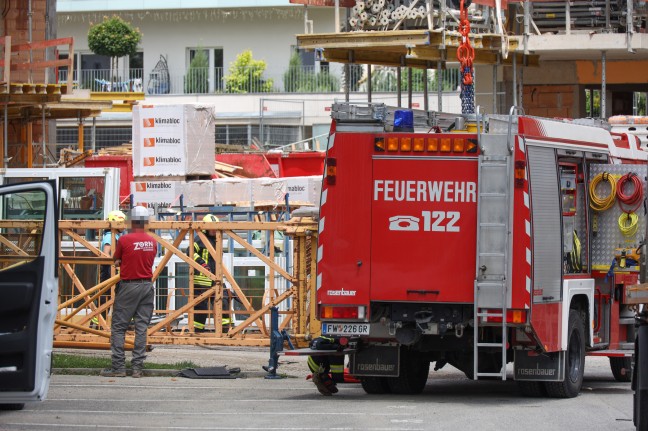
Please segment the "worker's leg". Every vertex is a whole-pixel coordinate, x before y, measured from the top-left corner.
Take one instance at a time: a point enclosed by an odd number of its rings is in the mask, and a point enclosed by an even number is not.
[[[124,347],[125,333],[138,305],[138,295],[135,287],[138,285],[134,283],[126,283],[122,282],[119,289],[116,290],[116,294],[111,325],[111,342],[112,364],[112,370],[121,371],[125,370],[125,358]]]
[[[309,356],[307,362],[309,368],[312,373],[321,373],[325,372],[328,373],[330,368],[327,356],[321,355],[323,356]]]
[[[194,306],[194,312],[199,311],[201,313],[194,313],[194,319],[193,323],[194,327],[197,331],[205,331],[205,323],[207,319],[207,313],[205,313],[209,308],[209,301],[210,297],[207,298]],[[209,287],[200,285],[194,284],[194,296],[199,296],[206,292]]]
[[[229,289],[223,288],[222,309],[222,326],[224,331],[228,330],[233,324],[233,316],[230,312],[231,300],[232,295]]]
[[[328,396],[338,392],[338,390],[330,375],[331,367],[331,360],[329,356],[323,355],[316,356],[309,356],[307,362],[312,374],[313,383],[315,384],[318,390],[323,395]]]
[[[132,354],[132,360],[131,364],[133,370],[141,370],[146,355],[147,332],[154,306],[154,292],[153,283],[149,282],[139,283],[139,292],[140,296],[135,314],[135,333],[134,348]]]
[[[329,357],[330,371],[331,376],[334,383],[344,383],[344,362],[345,356],[333,356]]]

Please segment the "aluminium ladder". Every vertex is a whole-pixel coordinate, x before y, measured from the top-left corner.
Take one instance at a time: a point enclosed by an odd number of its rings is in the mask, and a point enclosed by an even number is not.
[[[507,287],[511,242],[512,194],[513,189],[512,170],[512,157],[505,135],[495,135],[485,134],[480,136],[480,146],[483,153],[479,156],[478,179],[477,252],[476,261],[477,265],[474,292],[473,379],[477,380],[481,377],[499,377],[506,381],[506,360],[507,332],[506,317],[508,294]],[[499,372],[479,372],[479,353],[485,350],[500,350],[502,365]],[[480,340],[481,329],[485,327],[489,318],[501,318],[501,342],[485,342]]]

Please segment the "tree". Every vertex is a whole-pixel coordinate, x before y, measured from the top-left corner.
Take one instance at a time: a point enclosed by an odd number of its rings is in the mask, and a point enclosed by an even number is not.
[[[209,83],[208,79],[209,75],[208,62],[208,57],[206,51],[202,49],[198,49],[195,54],[191,62],[185,78],[185,93],[208,93]]]
[[[273,88],[273,79],[264,80],[262,76],[267,66],[265,61],[253,59],[251,50],[246,50],[237,56],[236,60],[232,63],[230,63],[229,74],[224,77],[226,89],[227,93],[271,92]]]
[[[139,43],[141,39],[141,33],[138,29],[133,27],[118,16],[114,16],[111,18],[105,17],[103,22],[90,27],[88,34],[88,45],[91,51],[96,54],[111,57],[111,79],[120,79],[117,77],[118,65],[118,58],[135,54]],[[115,73],[112,72],[113,68]]]
[[[290,59],[288,71],[284,73],[283,79],[285,92],[330,92],[339,90],[339,80],[326,71],[317,73],[313,70],[304,68],[302,64],[301,58],[298,52],[294,52]]]
[[[284,73],[283,79],[284,83],[284,90],[287,92],[298,92],[301,85],[302,63],[301,58],[298,52],[294,52],[290,58],[289,62],[288,71]]]

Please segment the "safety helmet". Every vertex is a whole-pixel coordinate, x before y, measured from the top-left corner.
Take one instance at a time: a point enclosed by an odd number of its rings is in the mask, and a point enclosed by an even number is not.
[[[148,221],[150,217],[149,210],[146,208],[142,206],[136,206],[131,209],[130,214],[130,220],[135,221]]]
[[[207,222],[218,222],[220,221],[218,217],[214,215],[210,214],[208,214],[203,217],[202,221]]]
[[[113,210],[108,213],[107,220],[112,222],[115,221],[124,221],[126,218],[125,214],[121,211],[117,210]]]

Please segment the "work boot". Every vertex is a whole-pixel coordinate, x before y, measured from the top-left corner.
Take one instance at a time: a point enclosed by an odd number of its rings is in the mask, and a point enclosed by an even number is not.
[[[107,377],[126,377],[126,371],[124,370],[105,369],[100,372],[100,376]]]
[[[330,396],[333,394],[339,392],[334,382],[326,374],[322,374],[314,373],[312,379],[317,388],[320,393],[325,396]]]
[[[143,371],[139,369],[133,369],[132,372],[132,377],[135,378],[139,378],[143,377]]]

